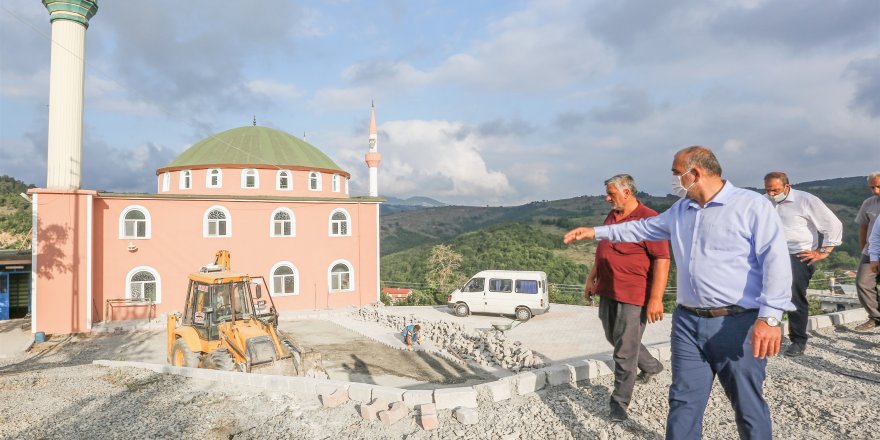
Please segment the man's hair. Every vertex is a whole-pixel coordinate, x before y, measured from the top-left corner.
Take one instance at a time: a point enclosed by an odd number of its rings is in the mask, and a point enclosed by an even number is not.
[[[633,178],[627,174],[618,174],[604,181],[606,187],[611,184],[612,184],[616,187],[618,191],[623,192],[625,188],[630,190],[631,194],[635,195],[637,191],[636,185]]]
[[[880,177],[880,171],[877,171],[870,173],[867,178],[868,183],[869,183],[874,179]]]
[[[783,185],[789,185],[789,180],[787,176],[784,172],[776,171],[768,173],[763,177],[765,182],[772,179],[777,179],[781,181]]]
[[[421,325],[415,325],[413,328],[414,331],[419,331],[421,327],[419,326]]]
[[[686,170],[689,170],[695,167],[699,167],[710,175],[721,176],[722,170],[721,166],[713,152],[708,148],[701,146],[692,146],[680,150],[677,154],[684,154]]]

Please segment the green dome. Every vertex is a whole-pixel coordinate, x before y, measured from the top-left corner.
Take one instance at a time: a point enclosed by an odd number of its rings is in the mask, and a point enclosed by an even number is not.
[[[221,168],[225,165],[234,165],[294,167],[344,171],[331,159],[317,148],[301,139],[282,131],[270,128],[257,126],[246,126],[225,131],[209,137],[193,145],[162,169],[172,168],[176,169],[192,167],[214,167]]]

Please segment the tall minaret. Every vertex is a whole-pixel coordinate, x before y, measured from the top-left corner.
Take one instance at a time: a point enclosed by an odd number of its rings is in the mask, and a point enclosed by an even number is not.
[[[84,79],[85,33],[90,20],[98,10],[97,0],[42,0],[50,15],[52,42],[51,51],[48,131],[48,162],[47,188],[56,189],[79,189],[81,185],[81,173]]]
[[[375,118],[375,107],[373,103],[371,103],[371,111],[369,133],[369,150],[365,156],[365,160],[369,168],[369,197],[378,197],[378,166],[381,160],[381,155],[377,150],[377,138],[378,140]]]

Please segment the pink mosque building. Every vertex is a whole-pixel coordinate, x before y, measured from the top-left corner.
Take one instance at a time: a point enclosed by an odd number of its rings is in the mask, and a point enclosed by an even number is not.
[[[279,311],[349,307],[376,302],[379,297],[379,206],[377,174],[379,157],[374,107],[371,111],[368,149],[365,159],[369,168],[369,197],[350,197],[349,174],[313,145],[287,133],[254,124],[217,133],[193,145],[157,172],[156,194],[109,193],[81,189],[82,106],[85,33],[90,18],[97,12],[97,2],[88,0],[45,1],[52,24],[52,51],[50,81],[49,147],[47,188],[30,189],[33,209],[32,266],[32,331],[53,334],[91,331],[93,323],[110,320],[139,319],[182,309],[189,274],[211,262],[217,250],[229,250],[234,271],[264,276]]]

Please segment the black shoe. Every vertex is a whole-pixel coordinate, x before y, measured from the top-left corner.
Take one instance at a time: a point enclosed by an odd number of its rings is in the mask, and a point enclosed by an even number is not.
[[[653,377],[663,371],[662,365],[659,370],[655,372],[648,372],[643,370],[638,373],[636,381],[641,384],[649,384]]]
[[[612,422],[621,422],[627,420],[628,418],[627,410],[621,405],[613,402],[610,406],[610,418]]]
[[[785,350],[784,355],[787,357],[796,357],[801,356],[805,353],[806,343],[793,343]]]

